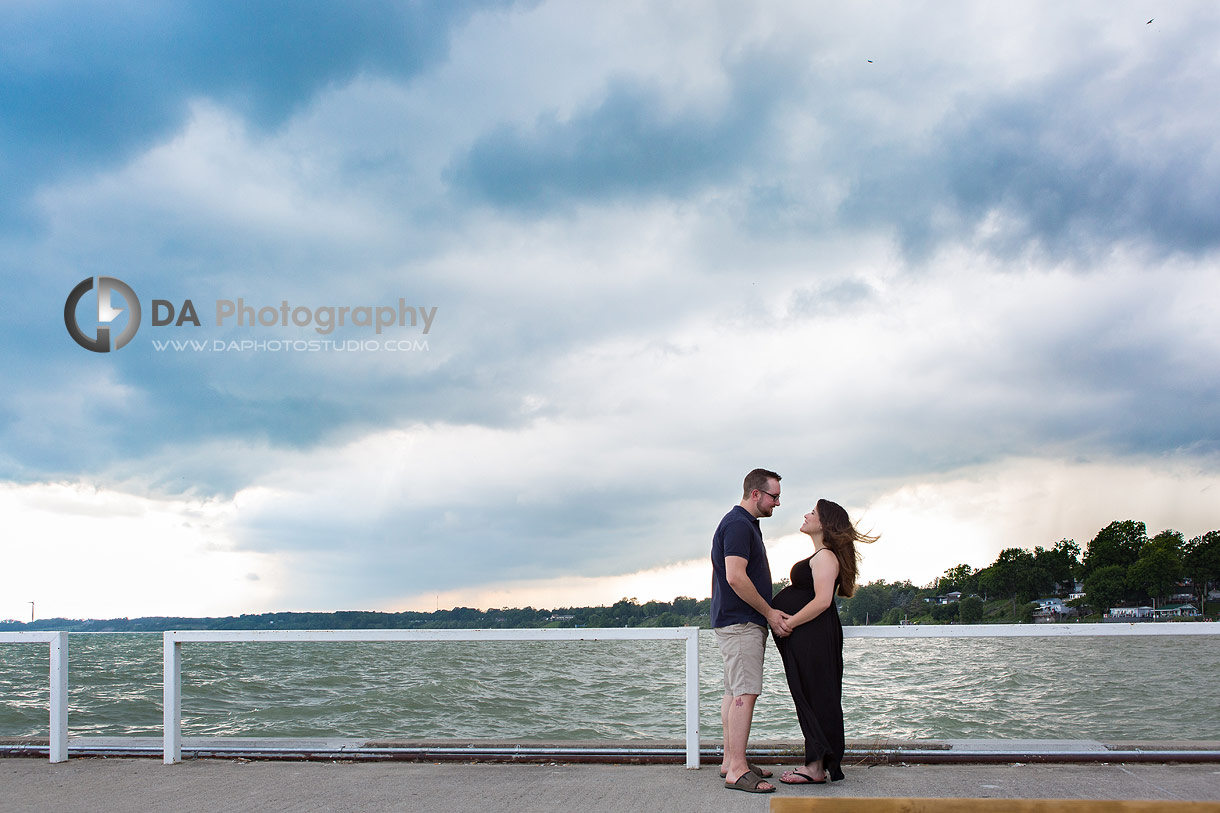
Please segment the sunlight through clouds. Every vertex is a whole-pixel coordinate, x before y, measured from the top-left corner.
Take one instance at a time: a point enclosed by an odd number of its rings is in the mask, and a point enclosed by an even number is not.
[[[131,617],[147,615],[198,615],[241,614],[246,608],[276,603],[281,589],[280,581],[286,563],[261,554],[236,551],[222,528],[232,507],[211,501],[157,500],[71,484],[7,485],[0,486],[0,508],[8,522],[4,569],[0,569],[0,618],[28,619],[28,601],[35,601],[37,617],[92,618]]]

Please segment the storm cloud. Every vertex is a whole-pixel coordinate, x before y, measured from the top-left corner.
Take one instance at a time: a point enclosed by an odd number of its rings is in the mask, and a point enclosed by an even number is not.
[[[0,29],[0,260],[8,301],[4,391],[0,395],[0,473],[17,527],[81,533],[62,506],[80,502],[107,539],[128,539],[134,511],[231,584],[216,611],[408,606],[423,594],[456,596],[545,579],[610,578],[698,561],[746,471],[760,464],[783,472],[785,504],[767,534],[793,535],[806,504],[825,494],[878,522],[903,516],[912,493],[947,520],[983,502],[992,518],[979,551],[1024,538],[1020,515],[1035,492],[1063,527],[1024,544],[1052,544],[1109,508],[1127,518],[1140,471],[1200,491],[1220,475],[1220,335],[1214,325],[1220,173],[1215,139],[1218,13],[1208,4],[1184,4],[1150,24],[1135,4],[817,8],[787,2],[691,11],[651,4],[512,3],[322,3],[6,4]],[[215,301],[240,299],[261,306],[349,307],[404,302],[437,309],[430,331],[344,327],[324,338],[308,326],[216,324]],[[132,344],[104,355],[79,348],[64,330],[64,300],[84,277],[118,276],[138,293],[147,313]],[[918,539],[929,553],[907,574],[884,570],[883,547],[865,577],[925,579],[960,561],[951,540]],[[1125,490],[1071,481],[1050,499],[1034,487],[1050,471],[1108,471]],[[146,316],[152,300],[195,304],[202,324],[152,325]],[[1185,533],[1211,529],[1220,518],[1185,500],[1175,521]],[[115,614],[176,611],[163,598]],[[888,544],[912,543],[898,526],[881,529]],[[423,341],[406,353],[369,343]],[[341,349],[299,345],[322,337]]]

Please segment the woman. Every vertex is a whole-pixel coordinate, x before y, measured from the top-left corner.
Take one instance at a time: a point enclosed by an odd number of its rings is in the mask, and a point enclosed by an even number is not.
[[[841,703],[843,631],[835,603],[835,593],[849,598],[855,591],[858,561],[855,543],[875,541],[876,537],[861,534],[851,522],[846,511],[837,504],[823,499],[806,515],[800,530],[812,538],[815,553],[792,566],[789,585],[774,597],[772,606],[792,616],[787,623],[792,629],[790,636],[776,638],[805,742],[805,766],[782,774],[779,781],[789,784],[819,784],[844,778],[840,767],[845,747],[843,715]]]

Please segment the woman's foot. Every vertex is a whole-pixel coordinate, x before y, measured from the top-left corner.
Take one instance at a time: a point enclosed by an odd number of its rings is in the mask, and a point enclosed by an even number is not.
[[[807,768],[804,771],[800,769],[794,769],[784,772],[780,777],[780,781],[785,784],[826,784],[825,770],[820,771],[820,775],[813,773],[811,769]]]

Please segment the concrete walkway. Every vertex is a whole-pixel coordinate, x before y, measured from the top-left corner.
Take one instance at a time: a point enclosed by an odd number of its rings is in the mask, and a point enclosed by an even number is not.
[[[649,811],[767,811],[772,796],[970,797],[1220,801],[1220,764],[1163,765],[1151,764],[862,765],[845,768],[846,780],[829,786],[780,788],[777,794],[752,795],[723,789],[714,764],[695,771],[672,765],[475,764],[471,763],[253,761],[198,759],[169,767],[154,759],[85,757],[53,765],[42,758],[0,758],[0,811],[71,813],[75,811],[168,811],[186,813],[197,811],[425,811],[439,813],[474,811],[578,811],[582,813],[645,813]]]

